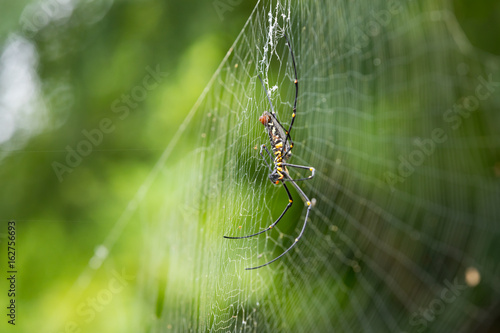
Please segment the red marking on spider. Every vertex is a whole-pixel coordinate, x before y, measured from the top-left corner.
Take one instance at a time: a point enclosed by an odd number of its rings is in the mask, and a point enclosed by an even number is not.
[[[263,113],[263,115],[259,117],[259,121],[264,125],[268,125],[266,124],[270,121],[270,117],[268,115],[264,115]]]

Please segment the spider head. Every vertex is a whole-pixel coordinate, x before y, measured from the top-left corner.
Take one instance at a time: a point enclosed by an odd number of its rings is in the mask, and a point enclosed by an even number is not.
[[[259,117],[259,121],[264,125],[267,125],[271,119],[270,120],[270,116],[268,112],[267,111],[263,111],[265,112]]]

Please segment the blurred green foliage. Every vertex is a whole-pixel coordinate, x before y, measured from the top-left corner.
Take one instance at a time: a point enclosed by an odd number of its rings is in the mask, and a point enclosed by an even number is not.
[[[30,1],[2,2],[0,17],[0,43],[5,46],[14,38],[26,38],[36,45],[38,61],[37,69],[45,101],[49,109],[44,130],[32,136],[26,145],[11,153],[1,161],[0,180],[2,186],[0,206],[2,228],[8,220],[15,219],[18,225],[19,269],[17,301],[22,305],[23,313],[30,313],[29,318],[19,315],[18,328],[24,331],[35,331],[43,321],[47,327],[61,329],[59,320],[70,320],[75,313],[61,311],[60,305],[78,276],[94,253],[94,247],[103,241],[198,98],[253,9],[253,3],[245,2],[225,13],[222,20],[210,1],[86,1],[78,3],[69,19],[54,20],[33,34],[24,24],[32,19],[39,28],[46,18],[58,11],[59,1],[53,0],[33,14],[26,7]],[[82,132],[96,130],[103,118],[111,119],[114,130],[102,136],[102,143],[92,148],[92,152],[70,173],[64,173],[60,182],[51,164],[55,161],[66,165],[67,145],[76,150],[78,143],[86,138]],[[146,68],[157,69],[166,74],[142,101],[125,104],[123,95],[130,95],[149,73]],[[102,331],[110,321],[114,330],[121,331],[116,314],[106,313],[86,328],[97,327]],[[142,240],[124,237],[117,246],[115,260],[131,263],[138,258],[120,258],[120,247],[138,247]],[[88,295],[94,294],[109,281],[108,273],[94,279]],[[127,105],[127,114],[113,112],[114,101],[117,107]],[[69,301],[79,304],[86,300],[76,298]],[[196,142],[197,138],[190,142],[180,142],[187,147]],[[6,286],[3,280],[0,286],[4,291]],[[0,327],[5,328],[3,319]],[[43,3],[34,1],[31,5]]]

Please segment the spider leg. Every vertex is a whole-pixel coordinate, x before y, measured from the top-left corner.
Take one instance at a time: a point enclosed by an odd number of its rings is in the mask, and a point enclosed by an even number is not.
[[[290,139],[290,147],[293,147],[293,143],[291,140],[290,133],[294,123],[296,115],[297,104],[298,94],[298,84],[297,71],[294,54],[289,40],[286,34],[284,36],[287,42],[288,48],[289,48],[292,59],[293,66],[295,77],[294,81],[295,87],[295,96],[293,109],[292,114],[292,119],[290,123],[288,131],[286,132],[287,136],[285,140],[285,147],[288,139],[289,141]]]
[[[290,167],[295,168],[303,169],[311,171],[311,175],[307,177],[297,179],[293,179],[294,182],[299,181],[308,180],[313,178],[315,174],[315,168],[308,166],[297,165],[286,163],[282,163],[281,165]],[[287,181],[289,180],[284,180]]]
[[[273,228],[282,218],[288,210],[292,205],[293,201],[293,199],[290,192],[285,184],[283,182],[283,187],[284,187],[287,193],[289,199],[289,203],[287,205],[284,210],[275,222],[270,225],[270,226],[263,230],[254,234],[249,235],[245,236],[237,237],[223,236],[224,238],[231,239],[242,239],[252,237],[263,233]]]
[[[270,261],[264,264],[255,267],[247,268],[245,269],[247,270],[251,270],[260,268],[268,265],[281,258],[282,257],[294,247],[298,242],[302,236],[307,225],[307,221],[310,210],[312,206],[310,200],[295,182],[294,180],[289,177],[288,176],[289,180],[288,181],[292,183],[292,184],[303,198],[306,202],[307,208],[306,214],[303,226],[299,234],[292,245],[288,248],[281,254],[277,257]],[[283,185],[285,186],[284,182]]]
[[[262,144],[259,152],[262,158],[266,163],[268,167],[271,171],[273,170],[270,163],[267,161],[262,152],[263,150],[264,149],[265,149],[268,155],[271,160],[271,163],[273,163],[273,159],[274,160],[271,154],[265,145],[266,144]]]

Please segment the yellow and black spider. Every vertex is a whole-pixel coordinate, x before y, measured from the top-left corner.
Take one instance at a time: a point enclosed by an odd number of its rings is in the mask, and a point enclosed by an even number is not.
[[[254,234],[240,237],[234,237],[224,236],[224,238],[233,239],[241,239],[255,236],[265,232],[273,228],[282,218],[291,206],[293,202],[292,196],[285,182],[291,183],[296,189],[305,202],[307,209],[303,226],[299,234],[295,239],[294,243],[280,255],[272,260],[262,265],[245,269],[250,270],[260,268],[266,266],[282,257],[295,246],[302,236],[307,224],[308,215],[312,206],[310,200],[297,184],[296,181],[308,180],[314,177],[315,171],[313,167],[290,164],[285,162],[290,158],[293,144],[290,134],[295,119],[298,94],[298,87],[297,70],[294,55],[289,41],[286,35],[284,35],[291,55],[295,77],[295,97],[291,122],[287,131],[280,123],[277,118],[268,92],[259,74],[258,77],[264,89],[271,108],[271,112],[266,111],[259,117],[259,121],[264,125],[269,136],[272,153],[268,150],[265,144],[261,145],[260,152],[261,157],[266,163],[270,171],[269,178],[271,182],[278,185],[281,183],[285,189],[289,198],[289,202],[284,210],[275,222],[265,229]],[[305,178],[293,179],[289,173],[287,167],[294,168],[305,169],[311,171],[311,175]],[[262,151],[265,150],[272,163],[269,163]]]

